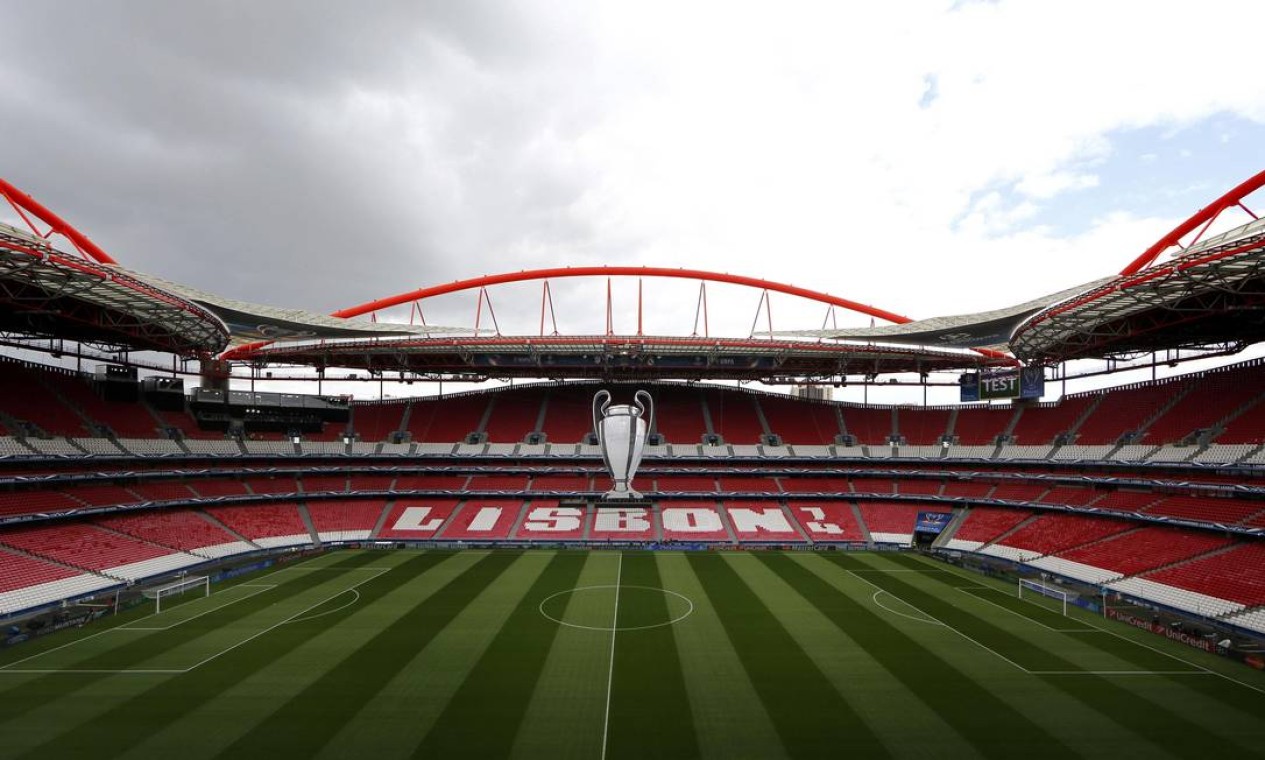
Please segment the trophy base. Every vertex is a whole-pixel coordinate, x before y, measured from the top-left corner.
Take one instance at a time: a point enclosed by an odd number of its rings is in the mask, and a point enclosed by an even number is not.
[[[643,495],[636,491],[631,489],[622,490],[612,489],[601,496],[602,500],[607,501],[617,500],[621,501],[630,500],[643,500]]]
[[[653,508],[654,502],[651,500],[643,498],[629,497],[613,499],[600,498],[594,502],[594,507],[598,509],[609,508]]]

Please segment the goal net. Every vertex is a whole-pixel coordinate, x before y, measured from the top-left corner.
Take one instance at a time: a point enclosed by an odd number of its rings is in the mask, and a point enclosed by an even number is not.
[[[1076,594],[1042,582],[1021,578],[1018,583],[1018,597],[1024,599],[1026,592],[1028,600],[1034,600],[1039,597],[1052,599],[1061,607],[1062,615],[1067,616],[1068,601],[1077,598]]]
[[[210,596],[209,576],[198,576],[185,578],[160,586],[147,589],[141,592],[145,598],[154,599],[156,603],[155,613],[161,612],[164,600],[176,596],[180,596],[186,593],[194,593],[204,596]]]

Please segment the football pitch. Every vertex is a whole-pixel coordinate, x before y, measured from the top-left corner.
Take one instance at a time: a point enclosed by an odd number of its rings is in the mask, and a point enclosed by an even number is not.
[[[76,631],[62,632],[0,653],[0,757],[265,758],[349,757],[732,758],[827,757],[878,758],[1265,757],[1265,674],[1075,609],[1066,617],[1048,600],[1017,599],[1014,588],[917,556],[891,553],[526,551],[400,551],[333,551],[215,586],[210,596],[190,597],[153,615],[151,605]]]

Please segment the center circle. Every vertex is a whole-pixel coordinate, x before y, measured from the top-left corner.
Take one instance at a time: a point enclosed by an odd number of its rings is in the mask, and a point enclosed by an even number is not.
[[[682,594],[662,588],[623,584],[617,584],[578,587],[557,592],[543,599],[538,608],[541,615],[557,624],[573,628],[597,631],[633,631],[663,627],[677,623],[689,616],[694,610],[693,602]]]

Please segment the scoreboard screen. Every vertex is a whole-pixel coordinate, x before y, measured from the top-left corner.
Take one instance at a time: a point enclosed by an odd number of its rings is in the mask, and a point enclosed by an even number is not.
[[[959,380],[962,402],[973,402],[1000,399],[1039,399],[1044,393],[1044,373],[1041,367],[1033,367],[1016,370],[1006,370],[978,373],[967,373],[961,376]]]

